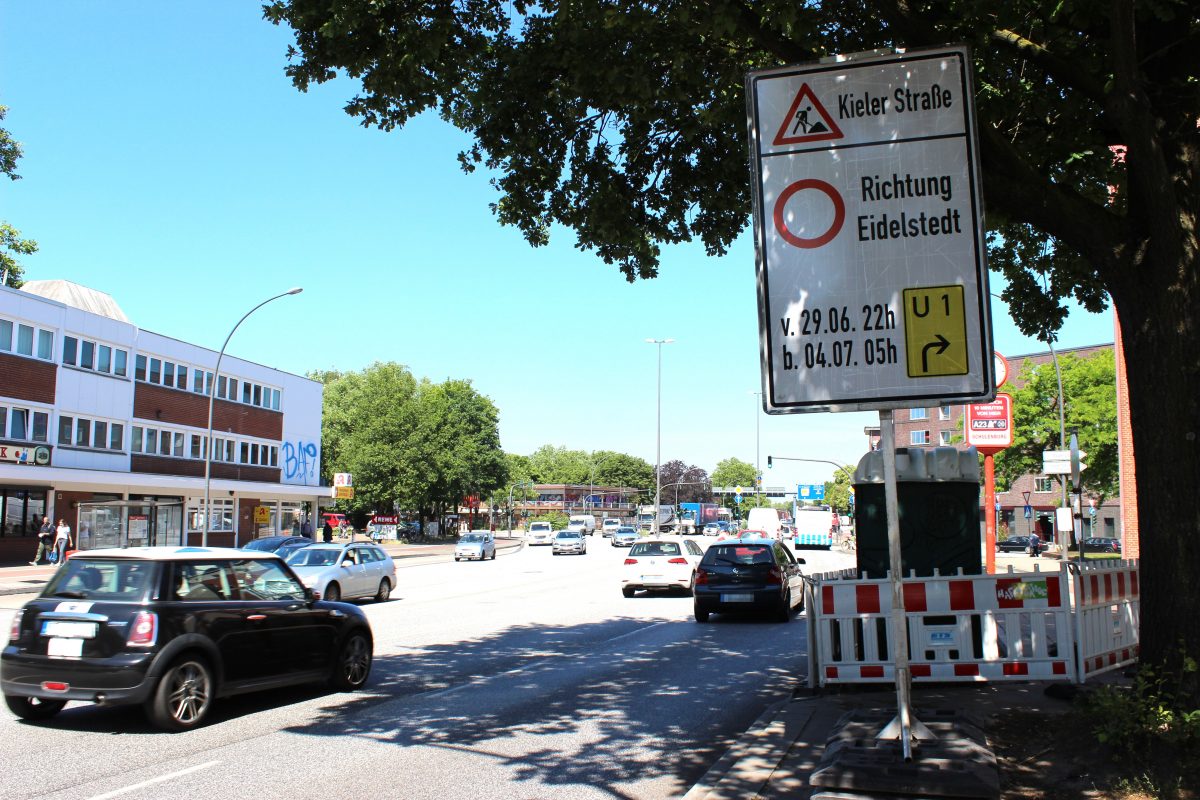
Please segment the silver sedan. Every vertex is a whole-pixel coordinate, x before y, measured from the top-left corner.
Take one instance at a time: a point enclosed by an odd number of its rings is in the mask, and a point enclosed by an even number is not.
[[[552,549],[553,555],[566,554],[564,553],[586,554],[586,542],[582,533],[578,531],[571,531],[563,530],[556,534],[552,544]]]
[[[464,534],[458,541],[455,548],[455,562],[463,559],[474,560],[496,559],[496,545],[494,537],[490,531],[478,530]]]
[[[623,526],[616,530],[613,535],[611,541],[612,546],[617,547],[631,547],[639,538],[639,534],[635,528],[627,526]]]

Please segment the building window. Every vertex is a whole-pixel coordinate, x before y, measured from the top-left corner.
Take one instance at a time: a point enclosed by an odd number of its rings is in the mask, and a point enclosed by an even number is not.
[[[112,374],[124,377],[127,373],[127,351],[115,348],[113,362],[114,366]]]
[[[18,325],[16,352],[21,355],[33,356],[33,347],[34,331],[33,327],[22,324]]]
[[[938,410],[938,415],[939,419],[945,421],[951,419],[951,405],[941,405]]]
[[[952,438],[953,432],[949,430],[943,430],[939,432],[939,444],[943,446],[948,446],[952,444]]]
[[[915,445],[928,445],[930,440],[930,434],[928,430],[918,431],[915,430],[910,432],[910,444]]]
[[[53,360],[53,346],[54,334],[50,331],[38,329],[38,342],[37,357],[44,360]]]
[[[914,408],[910,410],[910,420],[922,420],[927,418],[927,409],[923,408]]]
[[[0,351],[11,351],[12,347],[12,338],[13,324],[11,321],[0,319]]]
[[[126,373],[127,351],[93,341],[80,339],[72,336],[63,336],[62,363],[65,365],[107,374],[113,374],[124,377]]]
[[[49,417],[47,412],[22,408],[12,408],[0,406],[0,439],[7,438],[11,440],[47,442]]]
[[[34,411],[32,417],[32,425],[31,440],[44,443],[48,442],[49,413],[40,411]]]
[[[53,360],[53,332],[5,319],[0,319],[0,351],[15,352],[21,355],[47,360]]]
[[[1049,477],[1036,477],[1034,480],[1034,491],[1038,493],[1048,493],[1054,490],[1053,480]]]
[[[93,369],[95,366],[94,359],[96,343],[84,340],[80,342],[80,358],[79,367],[86,369]]]

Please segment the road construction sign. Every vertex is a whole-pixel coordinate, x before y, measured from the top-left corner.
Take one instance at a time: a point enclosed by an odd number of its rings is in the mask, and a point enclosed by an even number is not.
[[[847,59],[752,72],[746,77],[752,164],[764,406],[768,413],[881,409],[990,401],[996,392],[970,57],[965,46]]]

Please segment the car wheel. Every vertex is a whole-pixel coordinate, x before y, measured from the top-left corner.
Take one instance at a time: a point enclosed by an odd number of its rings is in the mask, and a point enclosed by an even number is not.
[[[791,621],[791,600],[790,591],[783,596],[779,609],[776,611],[775,620],[778,622],[785,623]]]
[[[630,598],[634,596],[636,591],[634,588],[628,587],[622,587],[622,593],[625,598]]]
[[[455,556],[454,559],[457,563],[458,562],[461,560],[459,556]]]
[[[51,700],[33,697],[11,696],[5,694],[5,701],[10,711],[21,719],[32,721],[46,720],[57,714],[66,704],[66,700]]]
[[[214,694],[214,685],[211,670],[204,660],[196,656],[185,656],[171,664],[159,681],[151,698],[148,710],[151,722],[164,730],[181,731],[192,729],[200,725],[207,716]]]
[[[495,560],[497,556],[497,551],[493,550],[491,557],[491,560]]]
[[[386,602],[390,599],[391,586],[388,579],[384,578],[381,581],[377,592],[375,596],[375,601],[381,603]]]
[[[708,621],[711,613],[702,609],[698,606],[694,606],[694,616],[697,623],[704,623]]]
[[[369,636],[364,630],[354,630],[346,639],[340,648],[333,672],[330,678],[330,684],[336,689],[342,691],[353,691],[362,687],[367,681],[372,663],[372,644]]]
[[[323,599],[335,602],[340,601],[342,596],[339,584],[335,582],[332,582],[327,585],[325,593],[323,595]]]

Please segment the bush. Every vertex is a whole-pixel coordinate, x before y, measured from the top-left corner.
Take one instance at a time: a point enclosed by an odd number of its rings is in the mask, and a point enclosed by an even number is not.
[[[1116,757],[1124,760],[1127,774],[1137,783],[1143,785],[1160,798],[1179,798],[1182,792],[1200,792],[1200,709],[1188,709],[1186,688],[1198,678],[1197,662],[1185,655],[1181,660],[1180,674],[1166,674],[1150,666],[1140,668],[1131,686],[1104,686],[1088,697],[1084,709],[1090,728],[1100,742],[1110,747]]]

